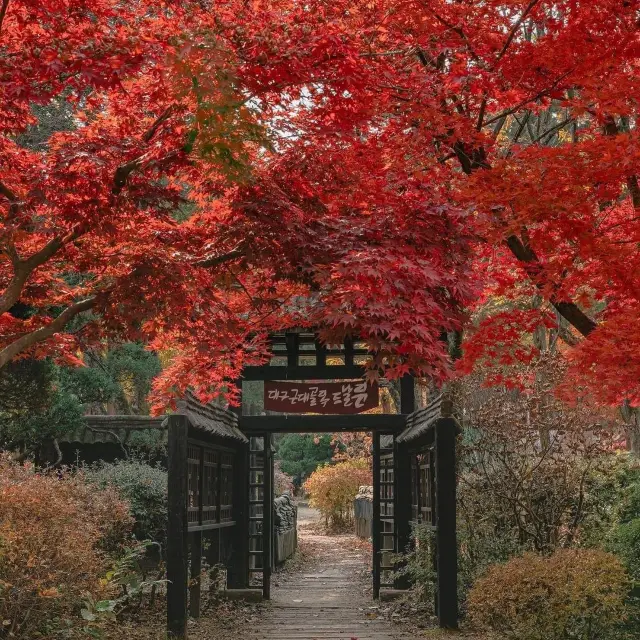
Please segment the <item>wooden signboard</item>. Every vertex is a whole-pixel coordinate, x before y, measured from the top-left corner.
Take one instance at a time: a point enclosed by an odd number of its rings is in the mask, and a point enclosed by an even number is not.
[[[283,413],[304,414],[308,413],[319,414],[357,414],[374,408],[379,405],[379,391],[377,383],[369,383],[365,381],[358,381],[327,383],[297,383],[274,381],[264,381],[264,409]]]

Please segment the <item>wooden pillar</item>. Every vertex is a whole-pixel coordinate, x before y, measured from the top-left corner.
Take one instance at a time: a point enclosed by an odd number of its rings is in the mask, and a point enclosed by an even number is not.
[[[454,629],[458,627],[456,511],[456,424],[454,420],[446,418],[440,418],[435,425],[436,519],[437,592],[437,613],[440,627]]]
[[[273,476],[273,456],[271,448],[272,438],[270,433],[265,433],[264,438],[264,485],[263,508],[263,597],[266,601],[270,599],[270,595],[272,564],[273,532],[273,486],[272,482]]]
[[[187,517],[188,483],[187,454],[188,418],[181,414],[175,414],[168,417],[168,513],[167,536],[167,623],[168,639],[187,639],[187,617],[188,549],[187,532],[188,524]]]
[[[315,341],[316,355],[316,366],[321,367],[326,366],[326,358],[327,354],[325,345],[324,345],[318,340]]]
[[[347,335],[344,340],[344,355],[345,363],[344,361],[345,366],[354,366],[354,346],[353,339]]]
[[[249,569],[248,565],[249,549],[249,460],[249,444],[243,444],[237,450],[234,460],[233,497],[234,518],[235,522],[230,564],[227,573],[227,583],[229,588],[242,589],[249,587]]]
[[[189,590],[189,613],[192,618],[199,618],[201,605],[201,583],[202,561],[202,531],[197,531],[192,533],[191,540],[191,565],[190,569],[191,579]]]
[[[372,432],[373,482],[372,545],[373,559],[373,572],[372,576],[373,582],[373,599],[379,599],[381,578],[380,569],[381,560],[380,503],[380,435],[378,431]]]
[[[287,357],[287,366],[294,368],[299,366],[299,335],[296,333],[287,333],[285,336],[286,343]]]
[[[397,444],[394,439],[395,514],[396,537],[398,553],[405,553],[412,543],[411,521],[412,517],[412,493],[411,460],[406,444]],[[400,380],[400,413],[407,416],[415,412],[415,383],[413,375],[405,375]],[[401,576],[395,580],[395,587],[399,589],[410,588],[408,576]]]
[[[394,471],[395,485],[394,489],[395,503],[395,517],[397,552],[404,555],[411,546],[412,542],[412,530],[411,526],[412,512],[412,489],[411,460],[406,444],[398,443],[394,440]],[[410,585],[408,576],[404,575],[396,578],[395,583],[395,589],[407,589]]]
[[[415,411],[415,390],[414,375],[405,375],[400,380],[400,413],[404,415],[409,415]]]

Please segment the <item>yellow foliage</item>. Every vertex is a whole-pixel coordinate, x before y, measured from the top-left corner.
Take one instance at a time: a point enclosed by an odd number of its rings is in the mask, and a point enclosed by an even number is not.
[[[319,467],[307,480],[304,485],[304,489],[310,495],[310,504],[319,510],[325,518],[327,525],[330,521],[335,525],[344,524],[352,519],[353,507],[353,502],[360,486],[371,484],[371,473],[368,460],[363,459],[353,459],[335,464],[330,464]]]

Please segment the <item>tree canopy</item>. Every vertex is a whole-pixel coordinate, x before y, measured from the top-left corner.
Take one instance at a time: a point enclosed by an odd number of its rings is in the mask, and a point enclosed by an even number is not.
[[[442,333],[466,330],[464,366],[491,365],[504,372],[514,362],[533,358],[537,346],[525,337],[542,325],[556,327],[570,361],[566,385],[571,395],[587,391],[608,403],[640,400],[639,288],[640,192],[635,171],[640,151],[636,124],[639,39],[637,3],[626,0],[484,1],[413,0],[152,2],[67,0],[57,3],[5,0],[0,15],[0,210],[0,368],[17,357],[49,355],[72,362],[79,338],[89,343],[108,338],[147,339],[155,349],[170,349],[175,357],[155,385],[159,403],[191,384],[203,397],[225,391],[244,365],[264,361],[269,329],[315,325],[329,343],[356,334],[372,347],[371,372],[398,376],[410,371],[440,382],[452,373]],[[39,107],[64,104],[67,124],[48,133],[35,131]],[[35,310],[26,320],[10,312],[19,301]]]

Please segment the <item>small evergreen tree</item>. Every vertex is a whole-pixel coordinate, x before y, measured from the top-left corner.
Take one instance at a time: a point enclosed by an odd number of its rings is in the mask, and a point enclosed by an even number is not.
[[[280,463],[280,467],[283,472],[293,477],[294,483],[298,487],[320,465],[330,461],[334,452],[331,444],[332,440],[329,434],[318,435],[314,434],[286,434],[279,442],[276,456]]]

